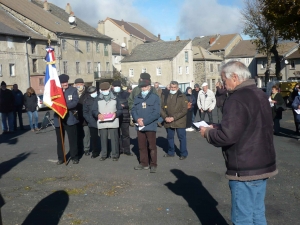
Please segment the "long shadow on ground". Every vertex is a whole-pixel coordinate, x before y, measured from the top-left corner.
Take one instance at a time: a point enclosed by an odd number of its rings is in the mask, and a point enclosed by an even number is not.
[[[177,195],[182,196],[187,202],[189,206],[195,213],[199,219],[200,223],[203,225],[216,225],[214,224],[223,225],[229,225],[220,213],[217,208],[218,203],[211,195],[202,184],[202,182],[197,178],[193,176],[189,176],[182,171],[177,169],[172,169],[171,172],[177,177],[177,181],[174,183],[169,182],[165,184],[171,191]]]

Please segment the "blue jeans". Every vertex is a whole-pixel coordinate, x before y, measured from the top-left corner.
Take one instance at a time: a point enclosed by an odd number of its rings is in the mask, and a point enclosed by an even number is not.
[[[27,111],[28,116],[29,120],[30,128],[33,129],[38,128],[38,113],[37,111],[31,112],[32,111]],[[34,128],[33,123],[33,121],[35,126]]]
[[[266,187],[267,179],[262,180],[246,181],[246,182],[230,180],[229,184],[231,192],[231,201],[232,205],[231,214],[231,219],[234,225],[267,225],[265,214],[265,207],[264,200],[266,192]]]
[[[12,112],[8,112],[10,113],[1,113],[2,117],[2,130],[5,131],[14,131],[14,113]]]
[[[180,146],[180,156],[184,156],[185,158],[188,154],[187,149],[186,135],[186,131],[185,128],[166,128],[167,132],[168,148],[168,154],[173,156],[174,154],[175,156],[175,148],[174,141],[175,131],[176,129],[178,140],[179,138]]]

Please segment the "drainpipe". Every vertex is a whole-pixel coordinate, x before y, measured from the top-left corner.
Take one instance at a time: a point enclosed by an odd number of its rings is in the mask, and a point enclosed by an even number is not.
[[[30,73],[29,60],[28,49],[27,45],[28,41],[32,38],[30,37],[29,36],[28,40],[25,41],[26,53],[27,65],[27,69],[28,83],[28,87],[31,87],[30,77]]]

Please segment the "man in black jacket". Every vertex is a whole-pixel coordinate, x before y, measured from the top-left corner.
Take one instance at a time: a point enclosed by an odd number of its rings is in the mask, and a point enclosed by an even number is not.
[[[229,93],[229,96],[226,101],[223,108],[223,117],[220,125],[207,128],[201,127],[201,135],[205,137],[207,141],[217,147],[222,147],[227,169],[226,176],[229,180],[229,184],[231,191],[231,198],[232,204],[231,215],[231,219],[234,225],[251,224],[259,224],[263,225],[267,224],[265,216],[265,205],[264,201],[266,190],[266,183],[268,178],[277,174],[276,163],[276,158],[273,140],[273,125],[271,108],[268,99],[264,92],[257,88],[255,83],[248,69],[243,63],[236,61],[230,61],[222,67],[221,74],[222,79]]]
[[[116,80],[112,82],[112,87],[113,93],[117,98],[121,105],[123,109],[122,114],[119,119],[119,132],[120,142],[119,140],[120,146],[120,154],[124,154],[125,155],[130,156],[134,155],[130,152],[130,137],[129,130],[130,116],[128,102],[128,98],[130,94],[130,93],[123,91],[121,87],[121,82],[118,80]]]
[[[199,91],[200,91],[200,87],[198,83],[197,82],[194,86],[194,89],[192,90],[192,94],[195,98],[197,102]],[[200,112],[199,108],[197,104],[194,105],[192,120],[194,123],[195,119],[196,115],[197,117],[197,112],[199,112],[199,117],[201,117],[201,110]]]

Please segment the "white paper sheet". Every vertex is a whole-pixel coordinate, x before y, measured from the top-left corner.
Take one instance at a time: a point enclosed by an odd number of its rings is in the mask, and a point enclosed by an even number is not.
[[[270,101],[272,101],[271,97],[269,97],[270,106],[273,107],[274,105],[275,104]]]
[[[300,109],[296,109],[298,110],[294,109],[294,111],[298,114],[300,114]]]
[[[139,131],[143,129],[145,126],[140,127],[138,124],[139,123],[135,123],[136,126],[138,126]]]
[[[209,127],[209,125],[204,121],[199,121],[201,122],[192,123],[198,128],[200,128],[200,126],[205,127]]]

